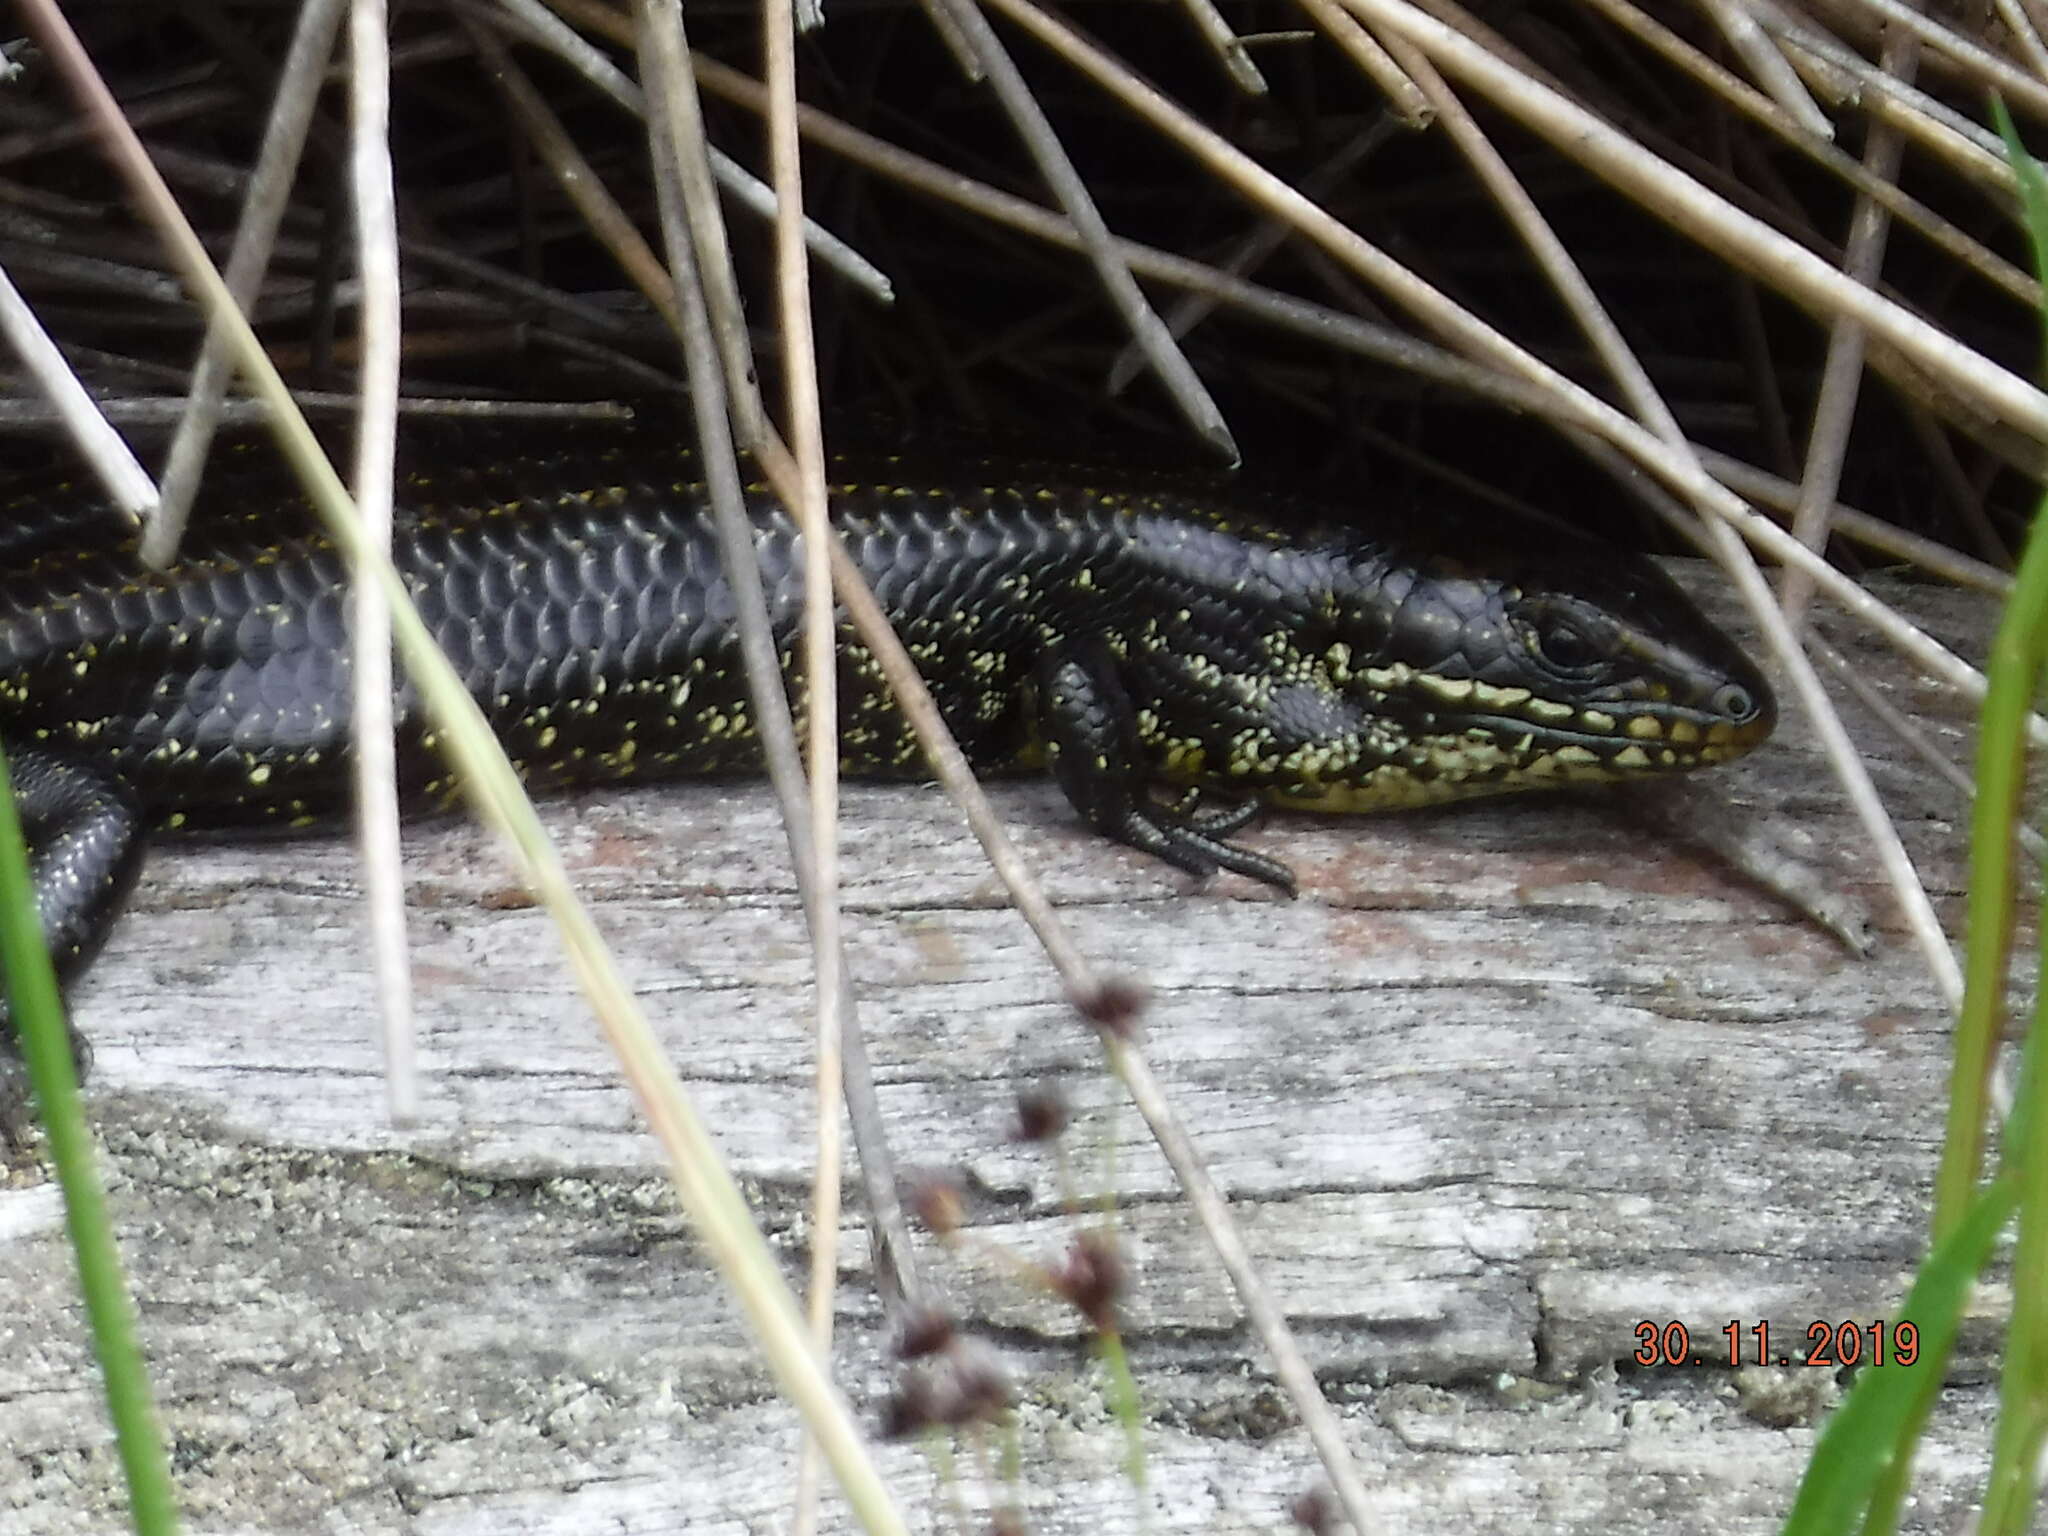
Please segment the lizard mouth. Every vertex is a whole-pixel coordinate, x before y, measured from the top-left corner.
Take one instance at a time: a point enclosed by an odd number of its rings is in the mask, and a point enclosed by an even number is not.
[[[1368,813],[1433,805],[1507,793],[1626,781],[1717,765],[1746,754],[1768,735],[1773,722],[1768,707],[1757,706],[1743,724],[1726,718],[1704,723],[1692,718],[1637,714],[1607,730],[1562,729],[1507,716],[1466,716],[1454,730],[1437,730],[1388,761],[1358,765],[1354,771],[1328,780],[1275,786],[1264,791],[1267,802],[1289,808],[1338,813]]]

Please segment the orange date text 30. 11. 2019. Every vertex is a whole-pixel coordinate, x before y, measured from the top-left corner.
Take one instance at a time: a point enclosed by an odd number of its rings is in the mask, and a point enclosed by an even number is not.
[[[1634,1325],[1637,1347],[1631,1359],[1642,1367],[1681,1365],[1801,1365],[1840,1368],[1868,1365],[1912,1366],[1918,1358],[1920,1343],[1917,1326],[1909,1321],[1836,1322],[1814,1321],[1804,1328],[1804,1350],[1781,1354],[1774,1345],[1771,1325],[1767,1320],[1745,1324],[1738,1318],[1719,1330],[1725,1350],[1694,1354],[1690,1332],[1684,1323],[1644,1321]]]

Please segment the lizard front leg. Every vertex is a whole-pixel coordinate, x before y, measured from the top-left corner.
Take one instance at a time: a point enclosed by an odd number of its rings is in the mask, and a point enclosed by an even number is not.
[[[1229,843],[1217,831],[1234,829],[1248,819],[1238,807],[1222,814],[1195,814],[1158,803],[1151,794],[1153,775],[1142,755],[1133,706],[1111,657],[1101,645],[1084,643],[1048,651],[1040,658],[1035,679],[1037,723],[1052,774],[1081,818],[1096,831],[1203,878],[1223,867],[1295,895],[1295,877],[1286,864]]]

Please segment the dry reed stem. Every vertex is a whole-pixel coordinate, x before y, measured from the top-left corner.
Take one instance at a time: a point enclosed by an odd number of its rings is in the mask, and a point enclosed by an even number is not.
[[[1791,525],[1794,536],[1816,552],[1824,551],[1831,531],[1828,513],[1836,500],[1860,393],[1866,350],[1866,333],[1859,321],[1839,316],[1830,325],[1828,345],[1810,427],[1800,494]],[[1881,275],[1888,227],[1884,209],[1866,193],[1858,192],[1843,256],[1844,275],[1866,287],[1876,287]],[[1864,168],[1874,180],[1888,184],[1896,180],[1904,146],[1898,130],[1882,122],[1871,125],[1864,149]],[[1812,595],[1812,580],[1799,570],[1787,568],[1780,582],[1780,602],[1788,620],[1796,624]],[[1899,78],[1910,78],[1919,51],[1908,34],[1898,33],[1887,39],[1884,67]]]
[[[1875,688],[1862,671],[1820,634],[1809,629],[1804,638],[1809,651],[1828,669],[1829,673],[1959,796],[1960,804],[1966,807],[1975,797],[1973,776],[1957,764],[1915,719],[1899,710],[1884,693]],[[2023,820],[2015,824],[2015,834],[2032,859],[2039,860],[2048,853],[2048,841]]]
[[[1719,198],[1694,179],[1632,142],[1573,102],[1526,76],[1403,0],[1346,0],[1352,9],[1407,36],[1443,67],[1458,75],[1569,156],[1702,245],[1824,317],[1853,316],[1947,386],[2040,442],[2048,443],[2048,396],[1897,304],[1848,279],[1800,246]]]
[[[1891,0],[1850,0],[1851,7],[1865,10],[1882,19],[1889,26],[1919,39],[1930,51],[1957,66],[1980,87],[2002,93],[2013,107],[2048,121],[2048,82],[2029,74],[1957,32],[1929,13]],[[1886,62],[1877,67],[1907,86],[1911,81]]]
[[[1993,0],[1999,15],[2027,59],[2036,75],[2048,80],[2048,50],[2032,20],[2017,0]]]
[[[821,893],[813,857],[809,793],[777,659],[726,409],[723,378],[684,213],[677,155],[663,102],[674,87],[652,33],[643,34],[639,55],[651,106],[647,121],[661,227],[682,302],[681,343],[691,382],[690,401],[723,566],[734,593],[737,629],[768,776],[778,800],[807,926],[817,942]],[[874,1263],[884,1309],[890,1319],[923,1304],[925,1293],[898,1195],[894,1164],[860,1028],[844,957],[837,966],[844,1092],[868,1202]]]
[[[2006,571],[1838,501],[1826,511],[1832,531],[1946,580],[2002,598],[2012,591],[2013,580]],[[1700,449],[1701,462],[1718,479],[1759,507],[1768,507],[1789,521],[1801,501],[1801,485],[1714,450]],[[1811,572],[1800,566],[1800,573],[1810,578]]]
[[[1211,0],[1178,0],[1205,46],[1209,48],[1238,89],[1250,97],[1261,97],[1269,92],[1263,75],[1240,39]]]
[[[839,1114],[843,1088],[841,995],[843,959],[839,897],[838,792],[839,740],[835,620],[827,547],[831,538],[808,267],[803,241],[803,198],[796,113],[795,16],[783,0],[763,0],[764,76],[769,94],[769,151],[777,203],[775,269],[786,416],[796,473],[796,499],[784,502],[802,532],[804,593],[802,621],[810,796],[809,829],[817,927],[813,934],[816,1004],[816,1119],[808,1316],[812,1340],[822,1362],[829,1362],[838,1268],[842,1143]],[[806,1432],[799,1455],[792,1525],[798,1536],[808,1536],[816,1525],[819,1470],[818,1443]]]
[[[1414,80],[1363,25],[1330,0],[1296,0],[1324,35],[1346,54],[1359,69],[1387,97],[1388,109],[1406,126],[1419,130],[1431,126],[1435,110]]]
[[[1234,468],[1242,458],[1220,409],[1121,259],[1093,197],[1018,68],[973,0],[936,0],[975,51],[987,81],[1047,185],[1080,236],[1085,251],[1109,299],[1184,420],[1196,434]]]
[[[764,441],[770,429],[754,375],[751,346],[722,214],[708,162],[707,141],[694,77],[687,66],[688,46],[679,0],[639,0],[638,31],[668,87],[664,94],[668,119],[666,138],[681,179],[682,205],[692,234],[692,262],[703,291],[713,336],[724,372],[724,393],[740,446],[752,449]],[[632,23],[613,13],[626,32],[618,40],[634,45],[636,36]],[[562,10],[564,0],[552,0]]]
[[[355,214],[359,279],[360,402],[352,493],[365,540],[389,556],[393,531],[393,488],[402,319],[394,176],[391,159],[387,15],[383,0],[352,0],[350,15],[350,181]],[[353,772],[373,975],[384,1044],[388,1109],[395,1123],[409,1124],[418,1114],[419,1090],[400,843],[393,696],[392,620],[386,595],[376,583],[358,580],[350,590]]]
[[[1301,179],[1303,190],[1312,196],[1329,189],[1384,142],[1394,130],[1395,118],[1383,115],[1359,131]],[[1266,218],[1221,258],[1216,271],[1240,278],[1253,271],[1287,242],[1290,232],[1284,222]],[[1166,322],[1175,337],[1185,337],[1227,299],[1212,286],[1206,285],[1188,293],[1170,308]],[[1134,345],[1126,345],[1107,375],[1106,388],[1114,396],[1134,382],[1143,360]],[[1356,26],[1328,0],[1302,0],[1310,9],[1321,7],[1348,24]],[[1134,254],[1141,248],[1119,241],[1119,254],[1136,270],[1142,258]],[[1417,101],[1427,108],[1417,92]]]
[[[2038,310],[2042,302],[2041,286],[2032,276],[1988,248],[1891,181],[1877,177],[1833,144],[1817,140],[1775,104],[1627,0],[1584,0],[1613,23],[1741,113],[1875,201],[1972,273],[2002,290],[2021,305]]]
[[[1763,31],[1742,0],[1698,0],[1748,67],[1757,85],[1802,128],[1821,139],[1833,139],[1833,124],[1812,98],[1787,60]]]
[[[559,118],[492,30],[463,18],[487,74],[501,90],[527,138],[592,231],[672,331],[679,325],[675,289],[666,269],[563,126]]]
[[[1907,426],[1921,447],[1923,462],[1931,467],[1947,492],[1960,524],[1974,537],[1981,557],[2005,570],[2015,567],[2012,552],[1986,513],[1978,490],[1957,460],[1951,440],[1931,412],[1917,402],[1908,402],[1905,416]]]
[[[0,268],[0,330],[40,389],[115,505],[132,519],[140,520],[157,502],[157,489],[124,441],[107,420],[4,268]]]
[[[539,0],[499,0],[499,5],[486,5],[477,0],[451,0],[453,8],[476,20],[503,29],[548,52],[576,71],[596,90],[635,117],[644,117],[645,106],[640,86]],[[882,304],[893,302],[893,289],[887,277],[871,262],[830,231],[807,216],[802,224],[806,247],[820,262]],[[713,179],[742,207],[771,222],[775,216],[774,191],[715,146],[706,146]]]
[[[240,309],[248,314],[262,280],[285,212],[319,95],[315,80],[331,60],[345,0],[305,0],[279,79],[255,166],[243,191],[244,203],[223,275]],[[145,564],[161,569],[174,557],[201,480],[232,373],[219,326],[208,323],[189,381],[186,408],[165,459],[161,505],[146,527],[139,555]]]
[[[506,399],[414,396],[399,400],[400,416],[452,419],[469,418],[627,423],[634,419],[633,410],[614,401],[519,401]],[[189,402],[184,392],[176,395],[136,395],[93,402],[107,422],[156,428],[174,426],[184,418]],[[298,410],[309,417],[352,416],[358,403],[355,393],[299,388],[286,391]],[[61,416],[45,401],[0,399],[0,427],[42,428],[61,424]],[[268,405],[261,398],[229,399],[222,404],[219,425],[230,427],[263,426],[275,419]]]
[[[1791,50],[1788,56],[1810,82],[1836,103],[1857,105],[1875,120],[1889,124],[1965,180],[1987,192],[2009,197],[2016,193],[2016,182],[1995,138],[1976,123],[1905,82],[1898,81],[1832,37],[1809,25],[1803,17],[1765,1],[1765,23]]]
[[[820,1007],[829,1008],[839,1061],[826,1067],[842,1085],[860,1154],[873,1229],[874,1258],[885,1305],[914,1303],[923,1293],[894,1182],[894,1167],[858,1026],[838,931],[836,907],[820,868],[816,805],[799,761],[773,644],[722,405],[735,411],[734,422],[744,437],[751,423],[759,447],[773,433],[752,390],[751,364],[742,379],[744,405],[732,402],[731,352],[720,345],[701,261],[707,240],[719,261],[725,261],[724,233],[716,208],[692,208],[687,186],[706,185],[704,146],[678,9],[671,1],[643,0],[637,37],[642,72],[668,109],[648,118],[670,261],[693,277],[682,336],[693,379],[692,395],[725,568],[739,598],[742,649],[767,764],[779,798],[814,947],[832,954],[821,968]],[[728,368],[724,379],[705,371],[710,359],[697,345],[708,337]],[[799,487],[784,484],[785,504],[798,505]],[[806,596],[815,604],[830,584],[820,580]]]

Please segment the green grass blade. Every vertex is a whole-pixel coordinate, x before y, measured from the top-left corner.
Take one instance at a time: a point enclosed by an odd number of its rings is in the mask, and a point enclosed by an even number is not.
[[[167,1536],[179,1527],[164,1445],[134,1329],[134,1320],[95,1162],[70,1051],[64,1011],[51,961],[43,940],[28,861],[4,756],[0,756],[0,967],[66,1210],[67,1226],[125,1477],[134,1529],[145,1536]]]
[[[1933,1231],[1938,1240],[1958,1218],[1979,1176],[1989,1115],[1987,1091],[1996,1048],[2014,923],[2013,831],[2018,819],[2025,771],[2023,722],[2034,692],[2048,635],[2039,619],[2048,612],[2048,541],[2031,539],[1987,664],[1987,689],[1980,730],[1966,916],[1965,998],[1957,1026],[1944,1152],[1936,1178]],[[2048,261],[2048,192],[2038,167],[2019,144],[2001,102],[1992,105],[2019,180],[2026,224],[2039,272]]]
[[[2048,1076],[2042,1061],[2048,998],[2039,988],[2048,982],[2048,958],[2043,961],[2021,1077],[2020,1098],[2006,1132],[2008,1177],[2020,1185],[2018,1236],[2012,1260],[2012,1315],[2006,1336],[2000,1388],[2000,1412],[1994,1440],[1992,1464],[1978,1529],[1980,1536],[2016,1536],[2028,1528],[2034,1506],[2043,1444],[2048,1438],[2048,1136],[2039,1135]]]
[[[2047,1077],[2038,1056],[2048,1006],[2039,974],[2016,1121],[2006,1134],[2007,1168],[2018,1178],[2021,1190],[2013,1265],[2013,1308],[2002,1361],[1999,1418],[1980,1531],[1995,1536],[2024,1532],[2031,1517],[2042,1447],[2048,1436],[2048,1139],[2029,1132],[2043,1125],[2040,1098]],[[1994,836],[2002,838],[2002,855],[2010,863],[2024,784],[2026,711],[2039,690],[2048,641],[2048,541],[2038,512],[2015,589],[2006,607],[1987,672],[1989,684],[1980,734],[1978,807],[1973,827],[1973,946],[1977,856]],[[2023,150],[2003,103],[1993,100],[1993,111],[2014,169],[2037,273],[2048,270],[2048,187],[2036,162]],[[2005,983],[2003,959],[2008,937],[1996,972],[1984,976],[1990,1025],[1995,1029]],[[2008,907],[2013,897],[2009,872],[2004,893]],[[2037,967],[2048,961],[2048,950],[2037,950]]]
[[[2015,1180],[2006,1175],[1984,1189],[1925,1260],[1897,1316],[1919,1330],[1919,1355],[1914,1365],[1866,1365],[1820,1436],[1784,1530],[1784,1536],[1843,1536],[1858,1528],[1887,1469],[1907,1462],[1919,1426],[1941,1386],[1958,1327],[1978,1275],[2018,1200]]]

